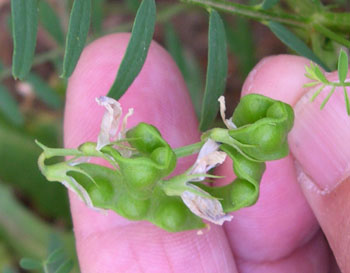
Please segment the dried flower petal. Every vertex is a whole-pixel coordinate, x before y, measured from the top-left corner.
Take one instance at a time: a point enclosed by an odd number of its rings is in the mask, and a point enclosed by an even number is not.
[[[231,119],[226,119],[225,113],[226,109],[225,100],[224,96],[220,96],[218,100],[220,104],[220,112],[222,119],[224,123],[228,129],[235,129],[237,128],[235,124],[233,123]]]
[[[126,127],[127,123],[127,119],[133,114],[134,110],[133,108],[129,108],[128,111],[128,113],[124,116],[121,127],[118,138],[121,139],[126,137],[126,131],[127,131]]]
[[[197,159],[190,172],[190,174],[199,174],[203,173],[204,174],[219,164],[221,164],[225,161],[226,157],[226,153],[218,151],[220,145],[211,139],[208,139],[202,147],[198,155]],[[191,181],[200,181],[204,180],[204,176]]]
[[[208,195],[208,197],[204,197],[203,195],[198,195],[192,192],[188,191],[184,191],[181,196],[182,199],[186,206],[196,215],[211,222],[216,224],[221,225],[226,221],[231,221],[233,217],[232,215],[225,214],[222,207],[221,203],[217,199],[213,198],[207,193],[199,188],[193,185],[190,186],[197,188],[197,190],[202,192]]]
[[[96,98],[97,103],[105,108],[106,110],[102,119],[100,131],[98,138],[96,150],[100,150],[106,145],[110,144],[112,138],[116,135],[119,125],[119,121],[122,114],[122,110],[121,106],[119,102],[111,98],[104,96],[100,96],[102,97]]]

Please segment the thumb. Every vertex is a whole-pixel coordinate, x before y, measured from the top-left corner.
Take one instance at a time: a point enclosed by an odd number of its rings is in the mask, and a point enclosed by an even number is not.
[[[290,148],[295,160],[298,181],[300,182],[302,189],[324,232],[333,251],[340,269],[344,272],[350,272],[350,261],[348,258],[350,254],[350,221],[348,216],[350,209],[350,177],[350,118],[346,112],[343,88],[336,88],[334,93],[323,110],[320,110],[320,106],[327,95],[332,89],[327,86],[312,104],[310,99],[318,87],[315,87],[302,96],[295,106],[295,125],[289,137]],[[338,81],[337,73],[332,73],[326,76],[330,81]]]

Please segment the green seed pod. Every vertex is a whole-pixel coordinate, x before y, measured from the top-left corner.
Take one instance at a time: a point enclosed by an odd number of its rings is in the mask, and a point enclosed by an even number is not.
[[[151,153],[150,158],[155,162],[163,169],[162,174],[162,176],[166,176],[170,174],[174,169],[176,165],[176,156],[172,149],[168,147],[160,147],[156,149]]]
[[[96,153],[96,143],[92,142],[86,142],[82,144],[78,147],[78,151],[79,150],[84,153],[89,154]]]
[[[256,203],[258,196],[259,191],[255,188],[253,184],[249,183],[247,183],[247,181],[243,179],[238,178],[236,179],[235,179],[230,188],[230,195],[231,203],[233,204],[232,211],[236,210],[240,208],[250,206]]]
[[[111,169],[103,166],[87,163],[83,163],[79,165],[78,169],[84,172],[84,173],[73,171],[68,172],[67,175],[71,176],[81,187],[85,189],[89,196],[91,200],[93,206],[98,208],[109,209],[112,205],[114,196],[121,185],[122,178],[115,172]],[[89,178],[86,174],[89,174]],[[113,183],[110,182],[113,181]]]
[[[264,122],[259,121],[251,125],[239,128],[235,130],[230,130],[228,134],[242,145],[237,145],[241,150],[244,153],[258,161],[265,161],[278,159],[288,155],[287,134],[288,133],[283,126],[279,126],[274,123]],[[248,144],[247,146],[243,146],[246,144]]]
[[[250,154],[257,158],[267,160],[272,160],[276,158],[284,157],[288,154],[287,135],[286,131],[283,127],[272,124],[263,124],[256,127],[254,131],[251,135],[251,138],[255,138],[256,144],[260,149],[248,148]]]
[[[250,94],[241,98],[240,102],[235,109],[232,120],[237,127],[241,127],[245,125],[252,124],[266,116],[267,109],[273,104],[274,100],[268,98],[261,95],[255,94]]]
[[[140,152],[145,154],[149,154],[157,148],[166,146],[168,145],[162,138],[160,133],[157,128],[149,124],[141,122],[136,126],[128,131],[126,134],[129,144]]]
[[[130,158],[124,157],[115,149],[110,146],[106,146],[100,150],[114,159],[118,164],[127,187],[132,194],[138,198],[149,198],[156,183],[158,181],[163,177],[169,175],[174,169],[176,165],[176,155],[165,141],[165,145],[154,149],[151,153],[144,156],[137,154]],[[152,132],[154,127],[144,124],[144,128],[149,128]]]
[[[120,169],[127,187],[132,194],[136,197],[141,198],[149,198],[156,183],[161,177],[160,169],[156,163],[152,160],[148,158],[142,157],[138,157],[136,158],[119,158],[117,162],[118,162]]]
[[[279,125],[284,127],[285,131],[288,132],[292,129],[294,121],[294,114],[293,110],[291,106],[282,102],[276,101],[267,109],[266,116],[266,117],[274,119],[278,119],[280,120]]]
[[[200,187],[215,197],[219,199],[222,205],[224,212],[230,212],[252,205],[257,201],[259,194],[259,187],[261,179],[266,167],[264,162],[260,162],[252,161],[248,159],[232,147],[224,144],[219,148],[227,153],[233,162],[233,168],[237,178],[230,184],[220,187],[209,187],[201,184]]]
[[[117,203],[115,210],[122,216],[131,220],[141,220],[146,218],[150,207],[151,202],[150,199],[148,199],[142,200],[134,197],[130,194],[126,192],[124,193],[119,195]]]
[[[236,146],[240,149],[242,153],[257,161],[275,160],[284,157],[289,153],[287,141],[287,136],[293,125],[294,117],[292,108],[288,105],[282,102],[274,100],[258,94],[251,94],[242,98],[234,113],[232,120],[236,124],[237,128],[229,131],[229,135],[236,141]]]
[[[154,219],[156,224],[162,228],[172,232],[182,230],[186,222],[187,218],[186,207],[180,199],[168,198],[171,200],[164,200],[164,202],[160,204],[158,209],[156,210]]]

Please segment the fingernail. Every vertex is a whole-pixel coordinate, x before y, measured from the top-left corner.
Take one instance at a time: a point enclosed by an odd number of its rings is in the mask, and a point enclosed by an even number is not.
[[[326,87],[313,103],[309,100],[317,89],[317,87],[305,94],[298,102],[295,107],[295,123],[292,131],[289,136],[289,141],[291,152],[296,159],[299,171],[305,173],[320,191],[325,192],[330,192],[343,180],[350,175],[350,116],[347,115],[343,88],[337,88],[322,111],[320,106],[332,88]]]

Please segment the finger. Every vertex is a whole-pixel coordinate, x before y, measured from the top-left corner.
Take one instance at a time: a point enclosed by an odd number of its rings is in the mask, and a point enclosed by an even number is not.
[[[332,90],[327,86],[312,104],[309,100],[315,91],[315,88],[308,90],[298,102],[295,108],[296,119],[294,128],[289,138],[291,150],[295,158],[297,167],[297,176],[304,193],[316,216],[323,230],[334,253],[339,266],[342,272],[350,272],[350,222],[349,218],[350,204],[350,181],[349,177],[350,171],[350,119],[346,112],[343,88],[336,88],[335,92],[323,110],[320,110],[320,105],[327,95]],[[333,73],[328,75],[329,80],[337,82],[338,78],[337,73]]]
[[[235,255],[238,266],[241,272],[251,272],[249,264],[254,265],[255,272],[271,272],[274,268],[267,265],[278,266],[279,269],[285,268],[279,272],[328,272],[328,261],[322,257],[327,256],[327,250],[322,236],[317,236],[317,239],[313,240],[319,228],[314,216],[301,191],[296,178],[292,155],[280,160],[268,162],[266,171],[261,182],[261,192],[257,203],[253,206],[234,213],[235,218],[225,226],[226,231]],[[249,93],[259,93],[288,103],[293,105],[303,93],[302,86],[307,80],[304,76],[304,66],[309,62],[300,57],[282,55],[267,58],[261,61],[249,75],[243,87],[243,95]],[[221,173],[229,176],[229,180],[233,180],[232,165],[228,163],[221,168]],[[305,247],[309,244],[323,245],[323,248]],[[314,259],[309,259],[310,255],[320,259],[318,263],[314,263]],[[305,251],[310,251],[309,255],[305,255]],[[313,270],[305,271],[305,267]],[[291,264],[295,271],[291,271]]]
[[[124,219],[111,211],[106,215],[98,213],[89,209],[72,194],[71,199],[71,207],[81,271],[85,273],[110,272],[235,272],[235,265],[222,228],[213,228],[201,236],[197,236],[196,231],[182,232],[173,234],[164,231],[147,222],[132,222]],[[167,53],[157,43],[152,43],[146,62],[140,74],[120,101],[125,112],[129,108],[134,108],[134,115],[128,119],[128,127],[136,125],[141,120],[155,125],[172,147],[176,147],[189,144],[198,141],[197,123],[192,106],[180,73]],[[126,34],[115,34],[98,40],[90,45],[85,49],[73,74],[69,81],[65,114],[65,122],[64,127],[66,147],[76,147],[84,141],[96,141],[103,111],[95,102],[95,97],[105,95],[113,82],[130,36]],[[191,159],[180,161],[180,169],[184,170],[192,163]]]

